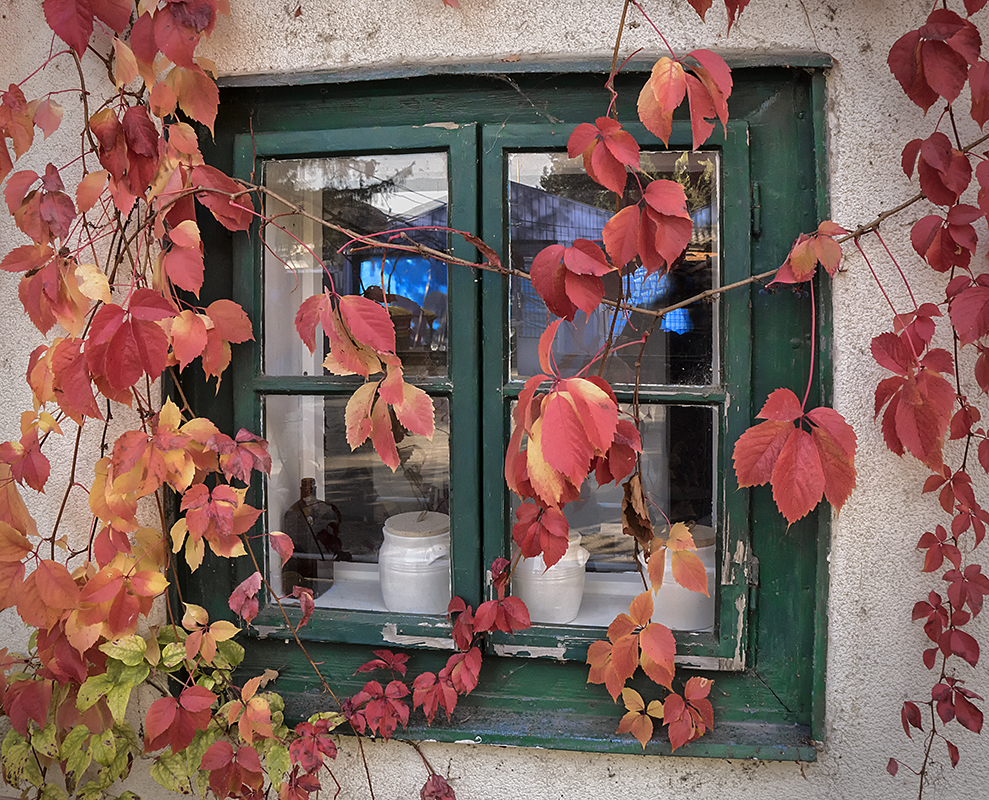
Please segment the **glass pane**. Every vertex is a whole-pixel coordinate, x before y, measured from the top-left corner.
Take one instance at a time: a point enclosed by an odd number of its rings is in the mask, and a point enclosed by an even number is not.
[[[553,346],[560,373],[571,376],[603,353],[610,336],[613,347],[603,376],[614,384],[635,384],[635,362],[641,358],[643,385],[710,385],[717,382],[717,302],[693,304],[673,311],[654,324],[655,317],[640,313],[621,315],[604,304],[589,316],[579,310],[572,324],[561,326]],[[510,263],[513,268],[528,272],[534,257],[546,246],[557,243],[569,246],[578,238],[590,239],[603,246],[601,229],[616,210],[614,195],[591,180],[584,172],[581,161],[557,152],[508,153]],[[695,229],[686,251],[667,273],[647,275],[644,267],[605,281],[606,297],[613,300],[623,296],[636,306],[657,311],[715,286],[719,276],[719,154],[715,152],[642,152],[640,181],[629,175],[623,206],[641,199],[640,186],[658,178],[676,180],[684,186]],[[540,371],[537,352],[539,337],[551,316],[528,280],[512,279],[510,311],[510,378],[522,380]],[[648,331],[645,349],[640,342]]]
[[[312,356],[299,340],[292,323],[302,300],[327,288],[342,294],[361,294],[382,302],[386,292],[389,310],[396,327],[397,349],[408,377],[446,375],[447,365],[447,265],[414,252],[404,253],[357,241],[302,215],[281,216],[265,229],[264,266],[264,371],[270,375],[324,375],[325,340]],[[437,250],[447,250],[448,234],[442,228],[448,225],[447,154],[434,152],[275,160],[265,163],[265,185],[281,197],[314,216],[364,236],[384,232],[376,241],[411,245],[413,241]],[[288,206],[270,197],[265,211],[271,216],[289,212]]]
[[[714,623],[716,529],[715,496],[716,408],[702,406],[642,405],[640,409],[642,442],[642,478],[654,531],[661,536],[668,532],[667,522],[685,522],[691,527],[699,555],[707,567],[710,597],[683,589],[668,574],[657,597],[653,619],[679,630],[709,630]],[[645,589],[635,561],[635,539],[623,533],[621,510],[624,490],[613,484],[598,486],[592,475],[583,485],[580,498],[564,507],[571,531],[571,562],[545,573],[540,563],[523,562],[518,574],[523,595],[538,603],[530,612],[536,621],[607,626],[618,613],[626,613],[631,599]],[[566,571],[573,572],[577,563],[583,563],[585,573],[578,588],[579,605],[555,619],[559,595],[566,585]],[[623,412],[631,412],[631,406],[623,406]]]
[[[711,539],[716,525],[714,514],[714,495],[715,409],[701,406],[640,405],[643,489],[650,504],[650,518],[657,533],[666,528],[666,521],[693,524],[703,539]],[[634,571],[634,538],[623,534],[621,519],[622,487],[611,484],[599,487],[592,477],[585,486],[578,501],[569,505],[567,515],[571,528],[582,534],[582,545],[591,552],[586,567],[589,572]],[[631,412],[631,406],[623,406],[624,411]]]
[[[272,455],[272,468],[268,483],[268,529],[286,531],[294,540],[296,558],[282,569],[278,557],[271,553],[271,581],[285,595],[298,582],[313,589],[318,607],[386,610],[379,583],[378,558],[386,522],[405,512],[438,512],[437,517],[450,514],[449,451],[450,409],[448,397],[434,397],[436,430],[432,441],[407,433],[396,443],[401,463],[395,472],[383,464],[368,441],[352,452],[346,440],[344,413],[347,397],[327,397],[270,395],[265,400],[266,432]],[[304,479],[314,480],[315,495],[308,500],[309,520],[302,522],[298,515],[300,496],[305,490]]]

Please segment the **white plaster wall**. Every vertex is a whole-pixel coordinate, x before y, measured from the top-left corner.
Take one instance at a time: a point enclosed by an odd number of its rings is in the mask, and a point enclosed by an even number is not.
[[[927,470],[889,454],[872,419],[873,389],[882,372],[869,355],[869,339],[885,327],[890,314],[862,259],[852,251],[834,285],[835,404],[859,433],[858,487],[833,528],[825,742],[814,764],[594,755],[469,745],[423,745],[431,762],[451,780],[461,800],[600,797],[771,800],[893,799],[917,794],[908,774],[892,780],[884,770],[889,755],[918,762],[919,746],[906,740],[899,727],[900,701],[922,696],[931,679],[919,660],[926,639],[910,618],[911,605],[938,582],[920,575],[921,557],[912,550],[920,534],[940,519],[934,497],[917,498]],[[221,21],[207,51],[224,74],[355,69],[411,63],[610,56],[622,0],[461,0],[461,10],[442,7],[440,0],[231,0],[233,18]],[[885,66],[889,47],[902,32],[919,26],[932,5],[928,0],[754,0],[727,38],[723,6],[717,1],[703,26],[683,0],[644,0],[644,6],[679,53],[699,46],[753,54],[812,49],[830,53],[836,64],[829,77],[830,178],[834,219],[851,229],[917,191],[899,170],[901,147],[910,138],[927,136],[932,123],[902,93]],[[15,436],[19,410],[30,402],[23,377],[27,354],[38,339],[17,315],[0,314],[0,438]],[[49,43],[37,0],[0,0],[0,43],[5,81],[19,79],[38,63],[23,47]],[[981,798],[989,784],[989,740],[955,728],[952,737],[962,751],[962,764],[954,771],[940,757],[926,798]],[[385,800],[416,797],[424,776],[418,756],[406,744],[366,744],[376,797]],[[368,796],[357,750],[346,740],[336,770],[348,799]],[[887,222],[882,229],[905,270],[921,272],[906,235],[913,216]],[[663,47],[635,11],[630,13],[623,49],[662,55]],[[896,302],[905,298],[893,267],[875,240],[864,245]],[[989,688],[985,665],[974,672],[963,664],[956,672],[977,690]],[[136,766],[131,787],[147,798],[164,795]],[[0,307],[16,307],[16,280],[0,280]],[[6,217],[0,215],[2,250],[22,242]],[[19,635],[8,614],[0,630],[3,640]],[[975,125],[962,122],[962,141],[979,136]],[[74,142],[63,143],[58,159],[66,160]],[[989,10],[978,15],[989,30]],[[50,516],[51,503],[34,506]]]

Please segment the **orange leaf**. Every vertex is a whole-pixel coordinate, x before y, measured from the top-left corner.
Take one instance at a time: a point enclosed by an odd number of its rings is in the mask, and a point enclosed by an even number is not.
[[[0,521],[0,562],[19,562],[34,549],[27,537],[22,533],[5,522]]]
[[[57,562],[47,560],[43,560],[38,563],[35,573],[38,592],[43,602],[52,609],[69,609],[74,608],[78,605],[80,597],[79,589],[71,577],[65,566]]]
[[[387,404],[380,400],[374,406],[371,415],[371,434],[372,445],[385,465],[391,468],[393,472],[398,468],[400,462],[393,431],[391,417]]]
[[[403,399],[401,403],[394,406],[396,416],[401,424],[408,430],[413,433],[424,436],[431,441],[435,428],[433,401],[421,388],[403,382],[402,387]]]
[[[680,585],[692,591],[702,593],[709,597],[706,569],[699,557],[695,552],[688,550],[671,551],[671,569],[674,580]]]
[[[662,586],[665,573],[665,565],[666,547],[660,547],[653,551],[648,560],[648,578],[650,583],[650,587],[653,593],[657,592]]]
[[[676,643],[672,632],[664,625],[657,623],[650,623],[639,633],[639,642],[643,657],[651,662],[650,669],[647,673],[652,679],[668,686],[667,674],[671,680],[674,670],[674,660],[676,649]],[[647,665],[644,661],[642,668],[646,669]],[[662,673],[657,677],[656,672]]]
[[[686,92],[686,80],[682,64],[667,57],[663,57],[656,62],[649,79],[643,88],[639,98],[639,116],[644,125],[667,145],[672,129],[672,117],[674,110],[681,104]]]
[[[632,621],[638,626],[645,626],[649,624],[653,613],[654,607],[653,600],[651,592],[646,591],[639,594],[632,600],[629,609],[629,615]]]

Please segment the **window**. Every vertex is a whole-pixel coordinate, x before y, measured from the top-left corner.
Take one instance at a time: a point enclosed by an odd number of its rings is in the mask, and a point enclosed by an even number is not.
[[[376,564],[385,526],[402,513],[432,511],[423,531],[440,541],[448,514],[451,546],[428,555],[439,592],[448,570],[453,592],[475,606],[487,596],[485,568],[511,545],[512,506],[502,478],[512,405],[534,364],[535,342],[547,313],[527,282],[440,263],[422,252],[388,253],[296,216],[261,239],[214,230],[209,240],[210,286],[244,304],[255,322],[256,343],[234,354],[233,378],[218,387],[188,386],[191,400],[237,427],[261,429],[272,444],[274,467],[264,498],[268,526],[294,535],[299,556],[269,576],[286,589],[299,582],[317,593],[317,614],[303,632],[317,660],[330,661],[345,696],[361,685],[350,677],[373,645],[414,649],[416,669],[438,669],[449,655],[449,624],[428,605],[399,605],[382,593]],[[766,494],[735,489],[730,449],[772,387],[806,382],[809,300],[788,293],[767,297],[756,285],[665,317],[641,355],[645,374],[639,391],[648,489],[674,521],[694,522],[696,538],[712,542],[712,605],[690,601],[675,622],[681,670],[701,669],[715,679],[716,730],[682,749],[685,754],[812,759],[819,732],[827,519],[812,518],[787,529]],[[211,160],[321,217],[362,233],[373,231],[473,260],[473,247],[437,228],[477,231],[512,267],[526,270],[545,244],[599,237],[608,201],[565,157],[566,138],[606,100],[597,74],[519,74],[508,76],[471,75],[296,86],[225,87]],[[679,125],[668,150],[633,123],[648,174],[678,177],[689,185],[695,236],[682,263],[667,276],[630,275],[623,288],[642,305],[660,307],[701,290],[729,284],[781,262],[798,231],[815,226],[824,206],[816,164],[821,134],[819,73],[783,68],[736,71],[730,129],[699,152],[690,153],[689,128]],[[431,738],[634,752],[639,744],[614,735],[616,710],[601,687],[586,686],[585,649],[640,589],[620,528],[617,490],[589,487],[569,519],[589,555],[580,614],[569,622],[547,621],[514,636],[493,636],[478,690],[462,699],[452,723],[428,729]],[[292,323],[300,301],[327,286],[380,299],[382,277],[407,379],[432,397],[437,413],[434,439],[408,436],[399,443],[401,464],[394,474],[365,446],[351,453],[343,431],[343,407],[362,379],[333,374],[300,345]],[[248,662],[284,668],[280,686],[291,695],[289,713],[307,714],[324,703],[271,606],[256,621]],[[599,350],[613,321],[604,313],[579,319],[558,338],[554,355],[563,370]],[[214,587],[236,585],[238,567],[216,563],[188,578],[183,593],[221,613],[225,603]],[[621,403],[632,404],[638,346],[613,361],[611,378]],[[619,78],[619,118],[631,121],[642,75]],[[295,505],[305,478],[315,483],[317,518],[303,521]],[[613,324],[615,345],[634,341],[650,320],[633,317]],[[813,391],[827,392],[823,368]]]

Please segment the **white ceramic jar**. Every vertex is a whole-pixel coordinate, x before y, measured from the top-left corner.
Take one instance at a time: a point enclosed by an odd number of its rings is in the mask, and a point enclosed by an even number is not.
[[[585,565],[589,556],[588,551],[580,545],[581,535],[573,532],[570,537],[567,551],[558,563],[547,569],[542,556],[522,559],[516,569],[512,582],[513,593],[527,605],[532,622],[567,624],[577,617],[582,600],[585,580]]]
[[[378,554],[379,580],[385,606],[389,611],[428,614],[446,614],[451,598],[450,520],[447,514],[427,511],[402,513],[388,518],[383,527],[383,543]]]

